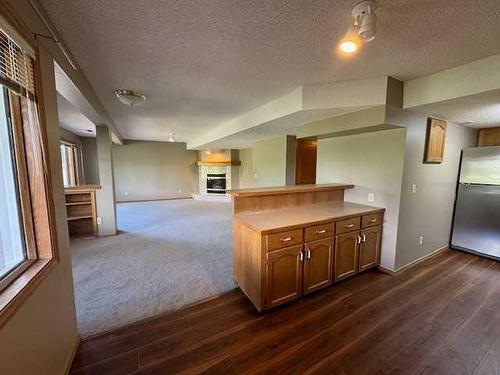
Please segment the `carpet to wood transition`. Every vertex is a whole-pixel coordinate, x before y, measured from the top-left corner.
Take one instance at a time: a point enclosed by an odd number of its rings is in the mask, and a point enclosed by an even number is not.
[[[81,344],[72,367],[72,374],[173,374],[177,373],[234,374],[415,374],[500,374],[500,263],[459,252],[446,251],[395,276],[388,275],[376,270],[365,273],[293,303],[264,314],[257,313],[241,292],[235,291],[214,300],[85,341]]]

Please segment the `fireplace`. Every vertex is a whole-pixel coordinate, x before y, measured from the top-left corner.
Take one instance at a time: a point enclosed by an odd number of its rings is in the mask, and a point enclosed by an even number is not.
[[[227,181],[225,173],[207,173],[206,182],[206,188],[207,194],[226,194],[226,190],[227,186],[226,185]]]

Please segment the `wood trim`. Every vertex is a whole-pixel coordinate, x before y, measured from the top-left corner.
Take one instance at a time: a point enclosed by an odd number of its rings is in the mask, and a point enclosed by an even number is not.
[[[247,189],[229,190],[228,193],[234,197],[258,197],[262,196],[283,195],[295,193],[315,192],[335,190],[342,190],[354,188],[354,184],[312,184],[308,185],[282,186],[278,187],[258,188]]]
[[[65,368],[64,374],[68,375],[70,373],[72,364],[73,362],[79,347],[81,340],[80,336],[81,335],[77,334],[71,351]]]
[[[0,293],[0,328],[8,321],[13,314],[32,293],[36,288],[47,276],[57,263],[56,259],[41,259],[36,261],[21,275]]]
[[[23,131],[20,102],[18,96],[9,90],[10,121],[12,128],[13,134],[18,182],[23,225],[24,229],[26,248],[28,259],[37,259],[38,255],[36,249],[35,232],[33,220],[32,205],[30,193],[29,180],[27,166],[25,143]]]
[[[28,179],[27,187],[29,191],[32,214],[37,260],[24,272],[0,293],[0,327],[7,322],[14,313],[30,295],[33,291],[57,264],[59,259],[59,254],[56,221],[51,176],[51,170],[49,157],[45,115],[43,106],[37,103],[43,103],[43,92],[40,79],[41,75],[39,53],[37,49],[34,70],[36,96],[29,93],[25,96],[16,97],[12,99],[15,103],[14,108],[18,105],[20,110],[20,115],[11,116],[11,121],[18,122],[15,126],[22,130],[23,139]],[[4,10],[0,5],[0,13]]]

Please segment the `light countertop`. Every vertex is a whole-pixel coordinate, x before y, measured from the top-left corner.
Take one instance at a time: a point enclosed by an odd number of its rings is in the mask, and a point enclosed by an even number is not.
[[[313,225],[336,220],[340,218],[348,218],[368,214],[383,212],[383,208],[342,201],[343,202],[328,202],[262,211],[252,212],[243,212],[232,216],[237,220],[253,229],[262,233],[269,233],[301,227],[305,224],[309,224]]]

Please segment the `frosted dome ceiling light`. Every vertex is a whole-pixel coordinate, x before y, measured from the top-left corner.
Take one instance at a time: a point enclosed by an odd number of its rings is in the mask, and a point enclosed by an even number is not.
[[[147,98],[146,96],[140,93],[127,89],[119,89],[114,92],[119,101],[124,104],[131,107],[135,106],[144,102]]]

